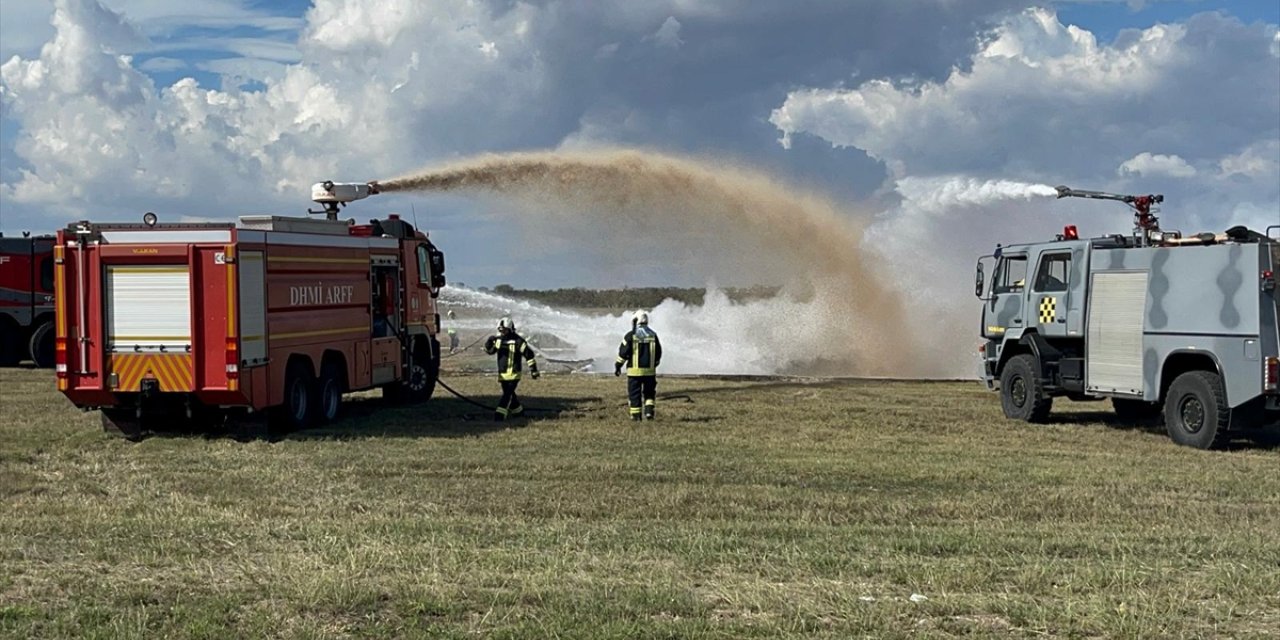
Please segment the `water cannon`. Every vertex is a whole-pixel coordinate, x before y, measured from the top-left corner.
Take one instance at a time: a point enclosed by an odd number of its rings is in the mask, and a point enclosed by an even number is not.
[[[1073,189],[1065,186],[1056,186],[1057,198],[1074,197],[1120,201],[1130,206],[1134,211],[1135,230],[1141,234],[1144,246],[1150,245],[1151,233],[1159,233],[1158,218],[1153,214],[1159,209],[1153,209],[1153,205],[1159,204],[1164,201],[1164,196],[1160,194],[1136,195],[1126,195],[1095,191]]]
[[[364,184],[354,183],[336,183],[330,180],[313,184],[312,189],[312,201],[321,204],[323,209],[319,211],[308,210],[308,213],[325,213],[328,220],[336,220],[339,208],[350,202],[380,193],[379,185],[375,180]]]

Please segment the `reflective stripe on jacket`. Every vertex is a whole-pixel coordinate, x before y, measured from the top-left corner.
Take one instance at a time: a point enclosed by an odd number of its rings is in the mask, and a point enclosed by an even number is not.
[[[485,352],[491,355],[497,354],[497,363],[500,379],[504,381],[519,380],[522,372],[522,359],[528,361],[530,370],[536,370],[535,354],[524,339],[516,334],[510,337],[492,336],[488,338],[485,344]]]
[[[661,344],[656,333],[645,326],[641,326],[625,335],[619,347],[617,360],[617,364],[627,364],[627,370],[628,376],[651,376],[656,375],[656,369],[660,363],[662,352]]]

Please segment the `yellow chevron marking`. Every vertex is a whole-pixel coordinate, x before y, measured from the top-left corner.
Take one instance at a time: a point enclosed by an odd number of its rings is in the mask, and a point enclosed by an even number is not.
[[[162,358],[151,358],[149,364],[154,368],[157,379],[159,379],[162,391],[175,390],[175,378],[178,376],[174,370],[173,363],[170,359]]]
[[[193,378],[191,356],[184,354],[118,354],[111,357],[111,369],[118,377],[116,389],[124,391],[136,391],[144,379],[148,377],[155,378],[159,383],[161,392],[179,392],[191,390]]]

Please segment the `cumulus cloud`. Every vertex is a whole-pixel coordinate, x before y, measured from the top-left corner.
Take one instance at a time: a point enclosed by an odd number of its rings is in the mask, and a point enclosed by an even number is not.
[[[110,198],[114,209],[96,214],[174,207],[196,215],[230,215],[248,210],[299,210],[312,180],[378,178],[463,154],[512,148],[553,147],[570,140],[667,147],[679,151],[718,149],[795,173],[819,170],[850,184],[849,168],[879,170],[860,153],[781,153],[761,115],[798,77],[835,78],[847,73],[838,60],[853,57],[868,71],[934,77],[969,46],[968,35],[986,25],[987,15],[1018,0],[977,0],[962,8],[921,0],[903,1],[934,10],[917,14],[879,6],[833,6],[814,0],[772,0],[744,5],[730,0],[584,3],[445,0],[429,5],[411,0],[316,0],[303,18],[273,15],[246,0],[217,0],[184,7],[144,0],[54,0],[53,35],[38,55],[23,54],[4,63],[0,84],[7,135],[0,184],[5,224],[62,221]],[[222,85],[186,79],[159,86],[144,72],[196,71],[217,73]],[[877,26],[902,37],[876,38]],[[211,50],[231,54],[200,58],[194,53]],[[235,23],[250,32],[218,31]]]
[[[1008,19],[974,57],[970,70],[957,69],[944,81],[904,87],[887,78],[871,80],[854,89],[813,88],[792,92],[770,117],[786,140],[798,133],[810,133],[837,145],[856,147],[886,161],[905,175],[958,171],[1003,171],[1013,158],[1041,169],[1074,175],[1097,175],[1099,162],[1111,168],[1155,146],[1187,159],[1199,158],[1208,151],[1239,150],[1278,128],[1276,115],[1280,106],[1280,78],[1275,60],[1266,53],[1277,32],[1275,25],[1247,25],[1217,14],[1200,14],[1184,24],[1156,25],[1141,31],[1125,31],[1111,45],[1101,46],[1090,32],[1061,24],[1050,10],[1032,9]]]
[[[1238,176],[1251,179],[1255,179],[1261,182],[1272,180],[1280,186],[1280,139],[1271,139],[1257,142],[1238,153],[1225,156],[1217,164],[1222,175],[1227,176]]]
[[[1126,161],[1119,166],[1117,173],[1122,176],[1144,176],[1148,177],[1165,176],[1177,178],[1184,178],[1196,175],[1196,169],[1190,165],[1182,158],[1176,155],[1153,154],[1149,152],[1143,152]]]
[[[945,79],[923,83],[879,76],[852,87],[797,88],[770,114],[784,145],[813,136],[834,146],[861,149],[884,163],[890,174],[883,189],[900,197],[868,230],[866,250],[880,252],[886,265],[912,264],[912,269],[888,269],[902,286],[942,309],[921,322],[955,336],[972,336],[973,300],[967,297],[974,260],[997,244],[1051,239],[1066,224],[1076,224],[1085,236],[1129,232],[1131,213],[1118,203],[1071,199],[989,197],[986,202],[973,201],[974,194],[998,195],[1000,180],[1132,193],[1164,193],[1163,219],[1168,226],[1186,231],[1219,230],[1241,223],[1259,230],[1280,220],[1280,65],[1271,53],[1277,36],[1277,25],[1246,24],[1222,14],[1204,13],[1183,22],[1121,32],[1112,43],[1100,43],[1092,33],[1061,22],[1053,11],[1036,7],[1010,16],[979,47],[968,65],[958,65]]]
[[[1255,201],[1266,216],[1280,210],[1274,199],[1274,142],[1280,134],[1280,63],[1268,52],[1277,35],[1277,25],[1247,24],[1221,14],[1203,13],[1184,22],[1122,32],[1112,43],[1100,44],[1091,33],[1060,22],[1052,11],[1036,8],[1009,17],[977,51],[969,67],[958,66],[945,80],[909,85],[887,78],[872,79],[854,88],[812,88],[793,91],[770,115],[786,143],[798,135],[816,136],[836,146],[861,149],[884,162],[894,178],[963,174],[1073,185],[1083,188],[1167,190],[1183,218],[1198,225],[1217,225],[1221,199]],[[1221,172],[1235,176],[1229,195],[1219,183]],[[1214,208],[1196,206],[1214,200]]]
[[[890,205],[874,227],[885,247],[916,234],[934,244],[915,245],[956,277],[1001,226],[1018,239],[1058,228],[1057,214],[1097,210],[1098,205],[1027,198],[964,206],[964,214],[928,208],[929,190],[962,179],[978,190],[1004,182],[1167,192],[1167,215],[1184,228],[1218,224],[1227,217],[1257,221],[1275,215],[1280,62],[1275,25],[1247,24],[1216,14],[1124,33],[1107,43],[1043,10],[1022,11],[1026,0],[903,0],[891,3],[832,3],[820,0],[683,0],[513,3],[500,0],[316,0],[303,18],[275,15],[246,0],[218,0],[181,7],[151,0],[106,0],[107,10],[92,0],[55,0],[51,35],[0,68],[0,99],[6,134],[0,178],[0,203],[5,225],[48,227],[85,215],[134,219],[143,210],[225,219],[244,213],[301,213],[311,181],[379,178],[477,151],[632,144],[684,152],[724,154],[844,196],[881,199]],[[433,216],[433,226],[445,225],[460,267],[475,273],[523,273],[528,285],[612,284],[567,258],[554,278],[546,260],[531,270],[519,250],[506,253],[497,267],[492,246],[499,221],[460,214]],[[1195,176],[1116,171],[1145,152],[1182,159]],[[198,70],[222,75],[221,86],[190,78],[158,84],[143,72]],[[1096,231],[1124,231],[1124,211],[1098,215]],[[959,223],[942,234],[911,217],[913,213]],[[222,51],[217,60],[187,58],[202,48]],[[237,23],[251,32],[207,33]],[[480,209],[454,202],[448,205],[468,214]],[[1028,223],[1027,211],[1050,211]],[[780,132],[791,150],[775,144]]]
[[[647,38],[655,42],[660,46],[672,49],[678,49],[684,43],[680,36],[681,23],[673,16],[668,16],[663,22],[657,31]]]
[[[526,56],[521,67],[493,65],[480,46],[503,39],[519,49],[522,16],[518,8],[495,19],[481,6],[461,0],[452,4],[463,30],[450,23],[403,31],[387,15],[419,14],[422,24],[434,24],[418,2],[381,3],[378,11],[363,12],[361,3],[319,0],[299,47],[311,57],[306,63],[287,64],[261,58],[290,59],[289,49],[264,41],[238,43],[256,57],[202,63],[203,67],[224,73],[270,77],[265,90],[250,92],[204,88],[190,78],[159,88],[120,52],[139,45],[139,33],[129,21],[92,0],[56,0],[53,19],[56,34],[35,59],[13,58],[0,68],[6,115],[22,124],[13,150],[22,161],[15,171],[7,167],[0,193],[6,208],[32,206],[58,217],[100,200],[137,208],[186,208],[198,201],[208,216],[225,204],[227,214],[290,205],[298,210],[309,183],[332,175],[367,179],[404,169],[422,149],[456,150],[464,147],[432,135],[424,123],[459,117],[458,104],[467,104],[468,116],[500,123],[536,88],[537,60]],[[504,86],[512,105],[475,95],[478,87]],[[393,84],[403,83],[407,69],[419,80],[389,100]],[[361,50],[358,63],[347,53]],[[477,134],[479,146],[489,141]]]

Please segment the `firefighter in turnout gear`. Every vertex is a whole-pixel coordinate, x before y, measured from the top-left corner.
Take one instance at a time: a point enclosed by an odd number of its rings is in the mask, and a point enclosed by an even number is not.
[[[619,348],[615,368],[615,376],[620,376],[623,365],[627,365],[629,405],[631,420],[655,419],[656,371],[662,357],[662,347],[657,335],[648,325],[649,320],[646,311],[637,311],[632,320],[633,328],[623,338]]]
[[[486,340],[484,348],[487,354],[496,355],[500,381],[502,396],[494,415],[495,422],[504,420],[509,416],[521,415],[525,411],[516,394],[516,389],[521,378],[522,362],[527,360],[531,377],[537,380],[540,376],[534,353],[525,340],[517,334],[513,321],[508,316],[499,320],[497,335],[491,336]]]

